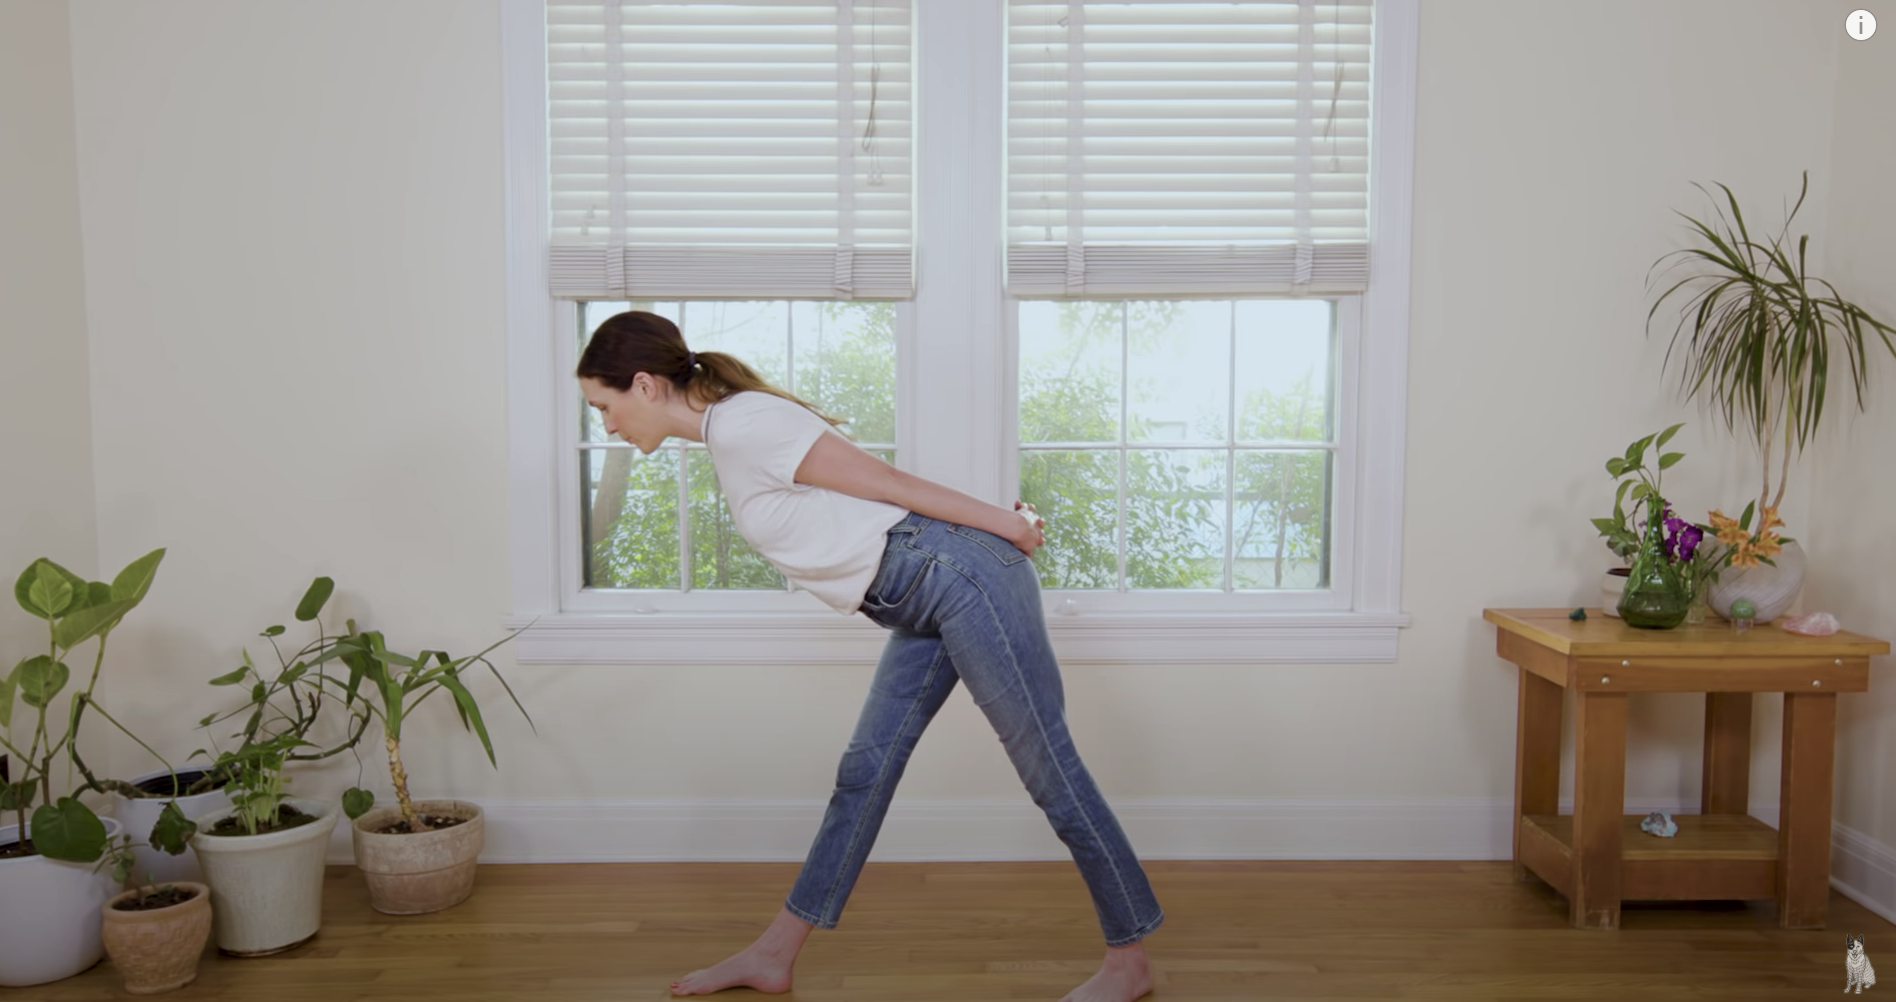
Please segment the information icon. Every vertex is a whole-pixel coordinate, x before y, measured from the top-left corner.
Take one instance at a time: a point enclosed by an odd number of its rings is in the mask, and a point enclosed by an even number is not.
[[[1867,40],[1876,32],[1876,18],[1870,11],[1858,9],[1849,14],[1846,20],[1846,30],[1851,37],[1857,40]]]

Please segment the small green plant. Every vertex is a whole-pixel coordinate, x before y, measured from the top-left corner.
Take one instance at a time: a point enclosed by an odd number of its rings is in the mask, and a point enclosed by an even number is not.
[[[464,728],[477,735],[491,764],[498,765],[479,705],[462,678],[464,672],[477,664],[485,664],[532,727],[531,717],[486,655],[518,634],[517,630],[474,655],[453,659],[446,652],[425,650],[412,657],[389,651],[381,631],[356,632],[352,621],[349,635],[342,641],[342,658],[350,669],[348,681],[330,680],[346,707],[362,706],[382,721],[390,778],[403,820],[413,834],[429,830],[429,825],[413,804],[401,755],[402,725],[422,702],[438,691],[450,692]],[[353,821],[373,807],[373,793],[353,787],[343,796],[344,811]]]
[[[0,782],[0,813],[13,812],[20,823],[18,844],[11,854],[37,854],[68,862],[95,862],[106,852],[108,839],[104,824],[92,810],[74,796],[54,796],[52,778],[55,761],[64,756],[74,760],[78,721],[88,705],[110,718],[94,699],[110,634],[147,593],[166,551],[161,548],[131,562],[108,584],[88,581],[46,558],[36,560],[16,579],[15,596],[22,609],[47,622],[49,652],[22,660],[0,680],[0,747],[21,767],[11,782]],[[85,686],[72,694],[65,716],[63,733],[56,736],[48,725],[49,712],[74,675],[66,660],[79,646],[97,638],[95,660]],[[13,725],[18,703],[33,710],[29,738]]]
[[[174,856],[182,854],[197,831],[197,825],[184,815],[175,802],[169,802],[163,807],[145,845]],[[133,851],[137,843],[126,833],[111,843],[102,856],[99,865],[111,864],[114,885],[123,886],[135,875],[136,857]],[[123,910],[135,910],[162,906],[173,902],[167,892],[172,885],[158,885],[147,872],[144,881],[136,888],[139,892],[130,905],[120,905]]]
[[[1612,517],[1591,519],[1611,551],[1624,561],[1630,561],[1639,546],[1645,525],[1636,516],[1641,501],[1649,496],[1661,497],[1662,473],[1685,457],[1681,452],[1664,452],[1664,447],[1684,424],[1679,422],[1657,433],[1635,440],[1622,453],[1606,461],[1605,471],[1618,482]],[[1654,465],[1649,469],[1645,463],[1648,448],[1654,451]],[[1625,507],[1628,502],[1632,502],[1634,514],[1630,516]]]
[[[279,665],[267,678],[245,650],[240,668],[210,680],[213,686],[236,686],[249,682],[249,701],[230,711],[205,717],[199,725],[207,728],[241,716],[245,721],[232,748],[215,752],[212,771],[229,777],[226,789],[234,805],[237,825],[247,835],[293,827],[313,820],[284,805],[285,770],[291,763],[321,760],[354,748],[366,730],[371,715],[365,712],[350,715],[339,743],[326,747],[309,738],[320,717],[328,665],[346,653],[342,637],[327,635],[318,619],[335,586],[331,578],[317,577],[294,610],[297,622],[315,622],[318,637],[290,656],[275,641],[286,632],[282,625],[272,625],[259,634],[270,643]],[[200,748],[192,757],[212,754]]]

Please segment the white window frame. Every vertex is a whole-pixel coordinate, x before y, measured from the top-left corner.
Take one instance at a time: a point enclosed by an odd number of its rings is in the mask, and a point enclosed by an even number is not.
[[[513,642],[517,662],[557,664],[829,664],[875,660],[887,634],[859,615],[844,617],[801,592],[586,593],[581,587],[577,408],[571,391],[578,307],[549,295],[545,231],[547,172],[544,11],[540,0],[501,0],[505,205],[511,591],[510,627],[532,625]],[[1045,600],[1049,630],[1063,663],[1380,663],[1396,659],[1398,631],[1409,623],[1400,601],[1417,0],[1376,0],[1375,21],[1369,289],[1339,300],[1338,429],[1331,591],[1198,595],[1048,591]],[[917,85],[917,293],[897,307],[897,454],[900,467],[1003,505],[1011,502],[1018,472],[1015,309],[1003,292],[1004,258],[999,233],[1004,4],[1002,0],[916,0]]]

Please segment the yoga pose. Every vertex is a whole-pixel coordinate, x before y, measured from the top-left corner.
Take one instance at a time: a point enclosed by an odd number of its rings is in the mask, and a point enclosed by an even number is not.
[[[732,355],[689,351],[676,325],[654,314],[627,311],[602,322],[588,342],[576,371],[587,402],[601,413],[605,429],[649,455],[670,437],[705,443],[739,534],[788,579],[845,615],[858,611],[890,633],[812,847],[777,917],[753,945],[707,969],[693,972],[671,986],[674,995],[706,994],[741,985],[772,994],[789,990],[795,959],[812,928],[833,929],[868,855],[916,741],[959,681],[992,724],[1027,790],[1070,851],[1092,899],[1107,948],[1101,969],[1062,1002],[1129,1002],[1150,992],[1151,979],[1142,942],[1164,917],[1137,857],[1076,751],[1065,721],[1062,682],[1043,618],[1038,581],[1029,557],[1044,541],[1039,521],[938,484],[898,471],[833,430],[841,422],[772,386]]]

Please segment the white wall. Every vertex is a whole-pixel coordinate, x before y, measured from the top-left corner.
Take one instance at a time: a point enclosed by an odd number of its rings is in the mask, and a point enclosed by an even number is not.
[[[15,579],[32,561],[44,556],[87,578],[108,577],[117,570],[97,567],[90,397],[87,376],[87,347],[67,16],[64,3],[0,3],[0,192],[0,430],[0,609],[0,672],[8,672],[24,656],[47,653],[44,626],[18,609],[12,597]],[[31,720],[23,706],[17,720]]]
[[[1812,512],[1821,529],[1811,553],[1813,576],[1805,605],[1832,611],[1849,629],[1896,641],[1896,548],[1889,499],[1896,494],[1896,359],[1879,343],[1868,369],[1871,377],[1865,411],[1859,414],[1842,357],[1832,361],[1831,398],[1826,404],[1822,440],[1808,456],[1814,475]],[[1881,17],[1878,32],[1868,40],[1841,39],[1833,114],[1833,189],[1820,275],[1835,283],[1843,295],[1886,323],[1896,324],[1896,161],[1896,132],[1889,125],[1889,101],[1896,92],[1896,8],[1871,9]],[[1835,813],[1837,821],[1887,846],[1896,845],[1896,674],[1888,657],[1873,663],[1870,693],[1841,699]],[[1863,866],[1849,876],[1864,892],[1886,903],[1896,902],[1896,856],[1884,856],[1885,871]],[[1840,22],[1861,3],[1836,3],[1833,15]]]
[[[1703,210],[1692,181],[1723,181],[1768,210],[1811,169],[1810,223],[1820,240],[1838,184],[1831,159],[1888,153],[1831,137],[1839,20],[1821,5],[1716,1],[1559,5],[1436,0],[1422,5],[1404,600],[1414,620],[1394,665],[1067,667],[1069,714],[1087,761],[1148,853],[1244,856],[1505,856],[1513,754],[1514,670],[1496,659],[1482,607],[1591,604],[1609,556],[1586,521],[1611,503],[1602,461],[1648,430],[1689,419],[1668,483],[1687,506],[1731,506],[1752,481],[1746,453],[1669,394],[1663,332],[1644,334],[1646,268],[1684,236],[1673,209]],[[94,403],[100,556],[110,565],[159,544],[173,549],[142,622],[123,631],[140,664],[114,681],[147,710],[140,731],[171,754],[198,745],[189,723],[220,704],[202,681],[232,666],[245,640],[286,616],[311,575],[334,574],[347,606],[404,645],[468,650],[498,635],[507,600],[497,19],[490,3],[120,4],[74,0],[72,47]],[[538,737],[489,699],[503,768],[491,771],[441,706],[405,752],[418,790],[499,804],[498,855],[518,859],[683,854],[795,858],[805,846],[872,667],[514,669],[503,649],[499,662],[536,715]],[[1057,854],[976,710],[958,695],[919,747],[878,854]],[[1634,701],[1627,787],[1633,803],[1696,804],[1700,702],[1682,695]],[[1856,547],[1830,546],[1808,491],[1787,497],[1786,518],[1815,549],[1824,575],[1878,575]],[[1760,700],[1754,804],[1776,803],[1776,715]],[[1896,841],[1896,821],[1853,773],[1839,800],[1876,837]],[[355,779],[353,762],[299,779],[306,792],[333,792]],[[930,834],[913,821],[942,810],[981,822]],[[598,835],[524,827],[563,818],[604,819]],[[119,768],[143,767],[121,742]]]

